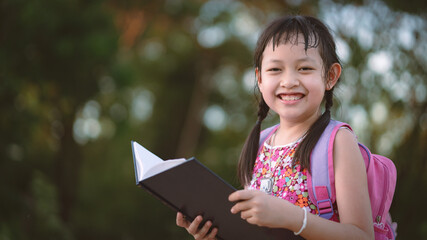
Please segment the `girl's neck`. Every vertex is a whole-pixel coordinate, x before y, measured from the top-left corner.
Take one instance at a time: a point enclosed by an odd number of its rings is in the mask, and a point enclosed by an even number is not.
[[[297,140],[303,136],[308,130],[313,123],[321,116],[319,114],[318,116],[311,118],[301,122],[291,122],[280,119],[280,126],[277,131],[276,133],[275,140],[275,145],[285,145],[293,142]]]
[[[294,142],[301,138],[307,131],[310,128],[301,128],[297,126],[288,128],[283,128],[281,124],[275,134],[273,146],[281,146],[289,144]]]

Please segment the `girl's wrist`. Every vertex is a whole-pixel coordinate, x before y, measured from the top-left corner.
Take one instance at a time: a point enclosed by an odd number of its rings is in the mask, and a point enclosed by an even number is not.
[[[294,232],[298,232],[301,228],[304,220],[304,211],[301,207],[294,205],[289,202],[285,202],[287,203],[283,206],[286,208],[281,211],[284,213],[282,218],[283,218],[281,222],[283,223],[282,228],[284,228],[290,230]],[[309,213],[307,210],[307,220],[308,218]]]

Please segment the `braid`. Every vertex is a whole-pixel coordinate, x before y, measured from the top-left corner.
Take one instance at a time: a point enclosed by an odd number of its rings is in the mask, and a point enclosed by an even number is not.
[[[333,105],[333,89],[325,91],[325,97],[324,95],[325,101],[325,111],[330,111],[330,110]]]
[[[266,117],[270,109],[268,105],[265,102],[262,96],[261,95],[261,100],[260,100],[258,108],[258,112],[257,117],[258,115],[257,123],[259,120],[260,124]]]
[[[310,165],[310,156],[312,151],[320,138],[322,133],[329,123],[331,119],[331,114],[330,109],[333,104],[333,89],[325,91],[324,97],[325,101],[325,110],[324,112],[309,129],[306,136],[298,146],[295,152],[294,158],[292,162],[294,166],[298,161],[301,166],[311,172]]]
[[[248,184],[250,180],[252,173],[254,164],[257,156],[259,145],[259,141],[262,121],[266,118],[270,109],[262,97],[258,105],[258,110],[257,119],[256,123],[245,142],[240,157],[238,164],[238,176],[240,183],[244,186]]]

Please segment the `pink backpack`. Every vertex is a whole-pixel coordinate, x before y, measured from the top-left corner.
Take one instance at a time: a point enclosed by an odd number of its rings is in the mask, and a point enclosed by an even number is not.
[[[373,222],[375,234],[375,239],[395,239],[397,223],[391,223],[391,218],[389,212],[395,190],[397,174],[394,163],[389,159],[380,155],[372,154],[368,148],[359,142],[359,147],[365,162],[368,181],[368,186],[371,205]],[[318,207],[320,217],[331,219],[334,211],[333,204],[336,200],[335,187],[335,182],[333,166],[333,144],[337,131],[342,127],[351,128],[348,124],[333,120],[331,120],[321,136],[311,154],[311,171],[312,175],[309,174],[307,180],[310,200]],[[268,137],[273,134],[278,127],[278,124],[262,131],[260,137],[260,147]]]

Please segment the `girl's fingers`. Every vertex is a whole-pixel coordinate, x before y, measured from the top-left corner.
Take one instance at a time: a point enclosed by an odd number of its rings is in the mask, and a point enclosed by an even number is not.
[[[199,229],[198,233],[197,231],[197,236],[204,239],[209,231],[212,225],[212,222],[211,221],[207,221],[201,229]]]
[[[246,220],[247,219],[253,216],[252,215],[250,212],[251,211],[241,211],[240,214],[242,219]]]
[[[234,202],[245,200],[247,200],[253,197],[254,191],[252,190],[238,190],[229,195],[229,201]]]
[[[248,201],[241,201],[237,203],[231,208],[231,213],[236,214],[236,213],[248,210],[251,208],[251,203]]]
[[[201,216],[197,216],[194,220],[189,226],[187,229],[188,232],[192,235],[194,235],[198,233],[198,230],[199,226],[203,219]]]
[[[215,237],[218,231],[218,228],[213,228],[209,235],[206,237],[209,239],[215,239]]]
[[[199,226],[203,219],[201,216],[197,216],[194,220],[193,222],[189,222],[189,221],[185,219],[184,215],[180,212],[178,212],[177,215],[176,219],[176,223],[178,226],[186,228],[187,231],[197,239],[215,239],[218,229],[216,228],[212,229],[212,231],[208,234],[209,231],[212,226],[212,222],[211,221],[207,221],[202,228],[199,229]]]
[[[188,228],[190,224],[190,222],[185,219],[184,215],[180,212],[178,212],[177,215],[176,220],[176,224],[181,227]]]

